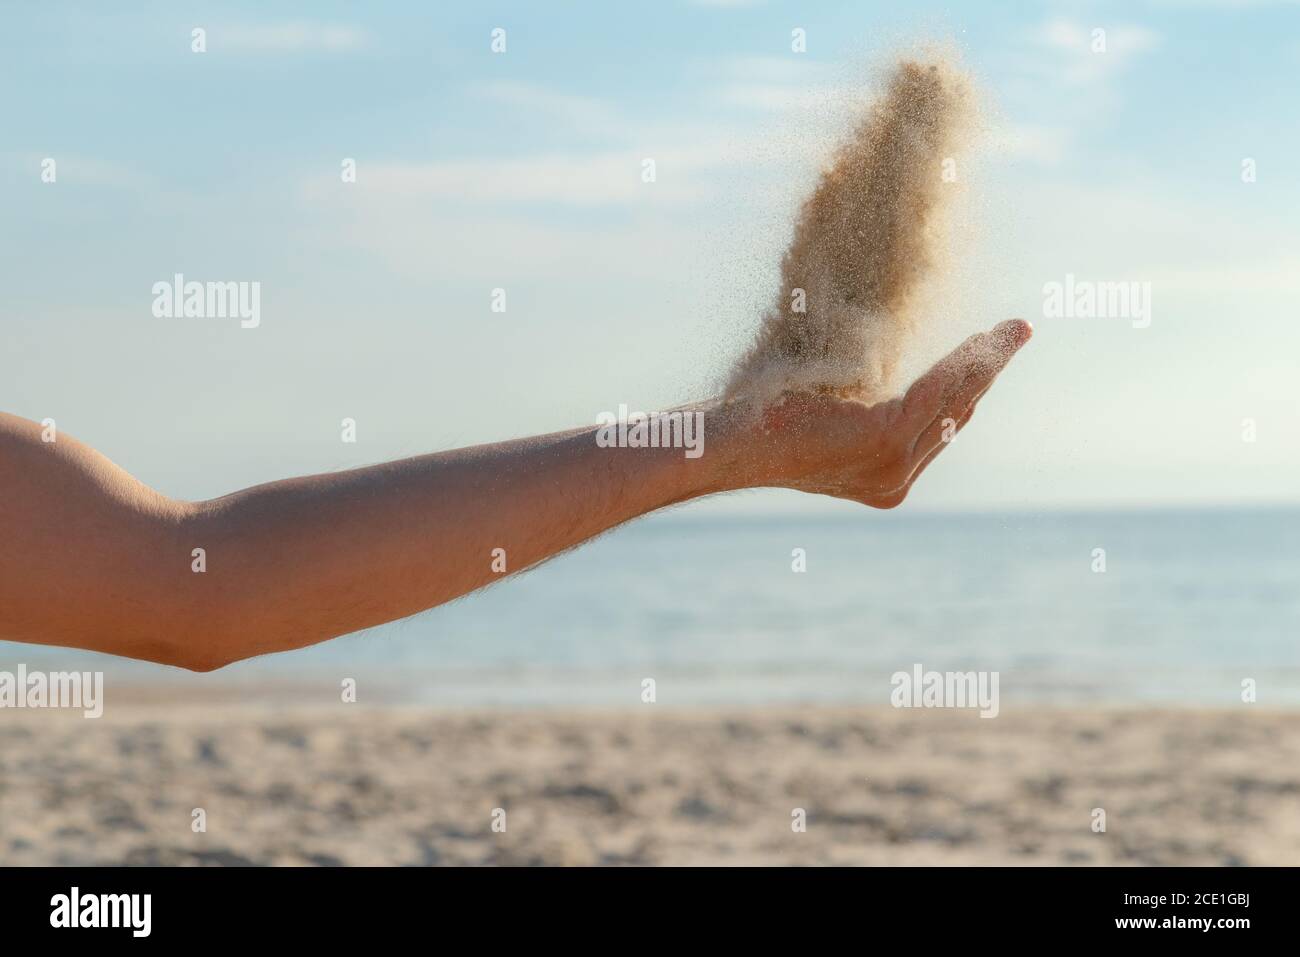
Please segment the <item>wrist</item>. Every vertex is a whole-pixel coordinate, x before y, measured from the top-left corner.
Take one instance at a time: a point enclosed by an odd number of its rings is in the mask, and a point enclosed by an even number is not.
[[[753,413],[740,404],[714,399],[688,408],[702,413],[707,438],[701,455],[688,463],[695,496],[750,488],[768,484],[763,475],[761,450],[755,440],[759,423]]]

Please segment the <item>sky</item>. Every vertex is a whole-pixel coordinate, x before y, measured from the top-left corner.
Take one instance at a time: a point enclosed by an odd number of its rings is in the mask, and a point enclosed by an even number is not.
[[[6,6],[0,40],[0,261],[0,408],[38,421],[48,417],[166,494],[198,500],[262,481],[587,424],[619,405],[651,411],[712,394],[773,295],[794,212],[824,159],[896,57],[938,45],[973,74],[983,99],[980,148],[958,161],[960,227],[933,316],[909,361],[918,370],[974,330],[1014,315],[1034,320],[1037,335],[982,404],[976,418],[919,483],[909,508],[1033,509],[1300,503],[1300,105],[1300,7],[1285,2],[1128,2],[1124,3],[489,3],[133,4],[123,13],[96,2]],[[198,281],[260,282],[260,323],[155,317],[153,285],[178,273]],[[1046,283],[1084,281],[1150,283],[1150,321],[1044,316]],[[851,507],[773,491],[702,507],[783,512]],[[356,442],[343,442],[342,420],[356,421]]]

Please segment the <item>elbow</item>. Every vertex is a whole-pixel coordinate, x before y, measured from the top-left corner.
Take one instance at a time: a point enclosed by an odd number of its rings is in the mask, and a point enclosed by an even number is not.
[[[174,522],[174,551],[184,566],[168,570],[171,577],[164,592],[173,598],[161,608],[162,620],[157,634],[164,636],[156,662],[196,673],[211,673],[251,656],[251,652],[242,651],[251,618],[236,607],[245,595],[238,578],[232,580],[207,568],[207,550],[197,544],[207,545],[214,538],[213,511],[208,505],[185,503],[178,506]]]
[[[234,650],[234,644],[211,628],[196,630],[186,628],[183,623],[169,618],[161,620],[151,618],[125,621],[108,631],[97,629],[83,636],[73,636],[58,643],[73,647],[80,647],[198,673],[213,672],[250,656]]]
[[[185,596],[185,601],[173,603],[170,608],[160,608],[161,616],[153,620],[151,630],[157,639],[142,656],[157,663],[197,673],[210,673],[229,666],[254,654],[248,647],[248,628],[237,627],[238,616],[231,613],[229,601],[226,597],[200,590]]]
[[[249,656],[237,651],[229,635],[207,628],[196,630],[173,626],[163,633],[168,636],[141,649],[139,654],[134,656],[163,665],[197,673],[210,673],[226,667]]]
[[[200,650],[187,650],[175,656],[172,660],[162,662],[195,673],[210,673],[224,668],[242,659],[242,657],[235,655],[221,654]]]

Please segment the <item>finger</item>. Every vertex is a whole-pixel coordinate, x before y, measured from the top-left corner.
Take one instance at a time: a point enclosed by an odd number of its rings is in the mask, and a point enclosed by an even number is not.
[[[964,372],[960,381],[945,394],[930,420],[919,433],[913,447],[913,458],[925,458],[937,447],[952,438],[959,423],[964,424],[977,401],[988,389],[1013,356],[1032,336],[1032,327],[1022,320],[1011,320],[1000,324],[991,332],[974,337],[948,357],[964,364]]]
[[[983,338],[980,350],[973,358],[970,375],[954,400],[954,407],[964,409],[986,391],[1015,355],[1032,337],[1033,329],[1031,324],[1024,320],[1014,319],[1001,323]]]
[[[1024,320],[1010,320],[1000,324],[990,332],[973,335],[933,366],[908,389],[903,402],[905,419],[915,425],[917,434],[926,427],[943,408],[952,404],[957,393],[966,387],[974,372],[981,377],[969,386],[979,392],[998,374],[1013,354],[1032,336],[1032,327]]]
[[[948,409],[962,409],[960,415],[955,418],[941,411],[917,439],[910,459],[913,465],[905,481],[897,488],[883,495],[878,495],[869,503],[880,507],[891,508],[902,502],[917,479],[969,421],[979,401],[1011,357],[1032,335],[1032,327],[1018,319],[998,326],[988,336],[994,340],[990,343],[978,343],[970,340],[946,358],[967,363],[964,378],[948,400]],[[988,359],[989,346],[997,347],[1001,354],[999,358]],[[947,382],[955,381],[955,376],[949,376]],[[972,351],[979,353],[972,359]]]
[[[910,487],[931,463],[951,442],[970,420],[983,393],[980,393],[970,404],[962,415],[958,419],[945,418],[939,423],[942,428],[938,440],[922,458],[912,471],[904,488]]]
[[[900,500],[930,464],[952,441],[970,419],[978,401],[978,396],[959,419],[944,418],[939,424],[942,429],[937,440],[933,442],[929,450],[918,459],[914,458],[914,466],[905,483],[894,493]]]
[[[962,344],[936,363],[913,383],[903,397],[904,421],[917,425],[917,431],[932,420],[935,414],[942,406],[946,398],[959,384],[966,372],[970,357],[982,333],[970,336]]]
[[[914,466],[899,493],[905,495],[907,490],[970,420],[979,401],[1012,356],[1032,336],[1032,327],[1018,320],[1002,324],[988,335],[993,341],[980,347],[968,370],[966,378],[950,400],[948,408],[940,411],[918,438],[913,450]]]

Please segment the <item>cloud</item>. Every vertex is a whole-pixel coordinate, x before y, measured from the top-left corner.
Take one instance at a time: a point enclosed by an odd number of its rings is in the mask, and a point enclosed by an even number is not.
[[[1259,259],[1250,258],[1243,261],[1225,262],[1214,259],[1199,265],[1183,265],[1154,268],[1143,276],[1160,288],[1174,290],[1184,294],[1203,296],[1220,293],[1285,296],[1293,298],[1300,293],[1300,256],[1279,252]]]
[[[498,281],[506,274],[514,281],[545,281],[563,277],[586,278],[592,282],[624,280],[661,280],[665,274],[682,274],[699,261],[699,238],[683,233],[680,223],[645,214],[625,223],[591,225],[529,219],[506,211],[449,213],[425,208],[400,210],[384,207],[354,210],[343,229],[336,230],[334,244],[353,249],[375,258],[392,273],[431,280]]]
[[[737,57],[701,64],[696,101],[706,107],[723,102],[785,116],[735,116],[722,120],[649,120],[601,97],[575,94],[526,82],[499,80],[469,88],[465,93],[500,104],[503,124],[541,116],[560,145],[520,155],[491,154],[415,161],[399,158],[358,156],[357,183],[341,184],[337,170],[322,171],[303,182],[301,200],[338,224],[329,231],[402,273],[429,274],[431,257],[452,274],[487,275],[505,262],[539,277],[588,259],[604,275],[639,277],[687,267],[699,259],[686,254],[681,222],[695,222],[696,232],[723,231],[741,220],[749,231],[729,242],[738,250],[784,241],[789,212],[810,186],[816,166],[838,139],[849,92],[835,87],[825,66],[791,57]],[[642,177],[644,159],[655,160],[656,181],[647,184]],[[574,145],[585,137],[591,148]]]
[[[1062,81],[1071,86],[1089,86],[1103,82],[1125,67],[1137,56],[1158,46],[1160,38],[1155,32],[1135,24],[1098,24],[1089,26],[1063,18],[1056,18],[1040,26],[1032,37],[1036,43],[1054,56],[1047,68],[1057,73]]]
[[[608,103],[597,98],[554,91],[540,86],[514,81],[501,80],[487,83],[476,90],[479,95],[498,103],[548,117],[573,132],[606,134],[620,130],[625,125],[617,113]]]
[[[726,79],[788,83],[806,82],[809,77],[825,75],[826,66],[815,60],[809,60],[806,55],[792,53],[787,55],[750,55],[734,56],[709,61],[710,71],[714,76]]]
[[[841,91],[809,87],[799,88],[786,85],[755,83],[735,83],[721,87],[713,93],[714,100],[720,104],[773,113],[809,110],[824,106],[827,101],[840,99],[843,95]]]
[[[731,57],[709,64],[706,72],[709,85],[706,94],[710,102],[722,105],[767,112],[806,111],[825,107],[826,103],[844,100],[847,90],[829,81],[826,66],[801,55],[792,54],[788,56],[751,56]]]
[[[469,88],[467,93],[503,105],[502,122],[508,124],[527,117],[544,117],[551,131],[562,135],[565,145],[551,151],[504,157],[497,155],[416,162],[358,157],[358,182],[343,195],[347,203],[392,204],[395,213],[408,203],[433,203],[448,207],[477,206],[499,208],[558,205],[579,208],[657,208],[696,204],[737,188],[738,181],[814,163],[819,154],[807,132],[814,119],[800,124],[757,125],[751,120],[729,123],[635,121],[609,101],[523,82],[500,80]],[[728,81],[735,77],[796,78],[806,74],[777,58],[743,58],[711,66],[710,79],[701,85],[699,100],[714,102],[737,93]],[[303,184],[302,195],[307,202],[332,202],[339,194],[340,181],[336,171],[312,176]],[[644,161],[655,161],[655,181],[643,181]],[[595,145],[588,149],[570,145],[581,133]]]
[[[389,200],[400,202],[431,201],[501,205],[544,203],[584,207],[634,204],[653,200],[684,203],[699,198],[699,190],[676,175],[686,168],[707,165],[707,155],[655,155],[657,182],[642,182],[642,155],[628,151],[609,151],[596,153],[548,154],[506,159],[479,159],[425,163],[382,163],[367,165],[362,159],[358,174],[359,190],[368,201]],[[314,198],[338,185],[336,175],[311,181],[307,195]]]
[[[1013,123],[993,130],[989,136],[989,145],[1000,156],[1012,159],[1023,160],[1044,165],[1056,165],[1064,158],[1071,142],[1072,131],[1066,127],[1020,123]]]
[[[1156,6],[1176,8],[1202,8],[1235,9],[1254,8],[1272,6],[1289,6],[1300,5],[1300,0],[1153,0]]]
[[[369,35],[364,31],[351,25],[303,21],[291,21],[274,24],[245,24],[210,29],[210,49],[255,54],[309,52],[324,52],[335,53],[353,51],[369,45]]]
[[[998,136],[998,144],[1009,155],[1044,165],[1055,165],[1068,160],[1070,149],[1088,144],[1076,138],[1076,131],[1091,127],[1098,128],[1113,123],[1125,104],[1126,73],[1161,44],[1160,34],[1134,23],[1087,22],[1057,17],[1012,34],[1006,46],[993,51],[987,62],[999,79],[996,91],[997,112],[1012,117],[1009,128]]]
[[[40,173],[44,159],[54,159],[59,183],[87,185],[132,190],[138,192],[161,190],[161,186],[156,178],[134,167],[85,155],[56,151],[49,155],[30,152],[10,154],[16,164],[34,177]]]

